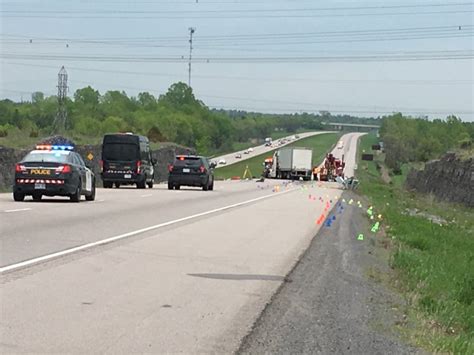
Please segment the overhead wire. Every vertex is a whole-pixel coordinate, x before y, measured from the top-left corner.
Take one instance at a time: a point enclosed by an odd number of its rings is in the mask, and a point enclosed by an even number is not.
[[[213,13],[211,14],[232,13],[277,13],[300,12],[323,11],[354,11],[367,10],[390,9],[422,8],[439,7],[449,7],[470,6],[474,5],[474,2],[462,2],[458,3],[447,3],[425,4],[395,5],[355,6],[323,7],[291,8],[251,9],[237,9],[215,10],[188,10],[184,9],[176,10],[119,10],[115,9],[99,10],[96,9],[92,10],[0,10],[0,13],[15,13],[38,14],[181,14],[185,13],[198,14]]]
[[[474,58],[474,50],[464,50],[462,51],[433,51],[427,54],[423,54],[417,53],[413,54],[405,53],[385,55],[334,56],[299,56],[245,57],[194,57],[193,63],[261,63],[265,64],[272,63],[305,63],[328,62],[363,62],[386,61],[410,61],[433,60],[453,60],[470,59]],[[27,60],[57,60],[101,62],[115,62],[138,63],[152,62],[169,63],[187,63],[188,59],[184,57],[160,56],[123,56],[77,55],[29,54],[24,54],[1,52],[0,58]]]
[[[309,13],[299,14],[286,13],[280,15],[260,13],[249,13],[245,15],[232,14],[206,15],[200,14],[178,15],[155,15],[141,16],[116,14],[106,15],[96,15],[92,14],[88,16],[83,15],[55,14],[45,14],[41,15],[31,14],[10,14],[2,15],[2,18],[28,18],[51,19],[85,19],[89,20],[96,19],[139,20],[167,19],[171,20],[182,19],[214,19],[218,20],[229,19],[260,19],[265,18],[270,19],[293,18],[307,18],[350,17],[388,16],[406,16],[461,14],[473,13],[474,10],[456,10],[434,11],[400,12],[377,12],[355,13],[337,14],[339,13],[313,14],[307,14]]]
[[[251,98],[249,97],[240,97],[220,95],[202,94],[198,92],[194,94],[198,97],[225,100],[268,103],[275,104],[286,104],[306,107],[306,109],[290,108],[287,110],[308,111],[318,111],[328,109],[339,112],[339,108],[353,108],[359,111],[365,109],[370,111],[377,110],[386,110],[382,112],[388,113],[404,111],[415,112],[430,112],[430,109],[421,108],[391,107],[376,105],[363,105],[325,104],[313,102],[312,103],[296,101],[279,100]],[[119,85],[121,89],[129,89],[139,91],[157,92],[157,89],[144,88],[140,88],[127,85]],[[94,82],[97,84],[97,81],[92,81],[75,80],[72,82],[84,83],[82,84],[90,85]],[[453,113],[453,110],[447,109],[440,109],[435,112],[449,114]],[[461,111],[466,115],[468,111]],[[473,113],[473,111],[469,111],[469,114]],[[311,105],[312,109],[308,109]],[[352,111],[344,111],[348,113]]]
[[[474,25],[461,23],[452,25],[438,26],[412,27],[386,28],[367,29],[359,30],[327,31],[295,32],[282,32],[258,33],[210,35],[196,35],[200,42],[209,41],[216,42],[214,41],[243,40],[265,39],[280,38],[292,38],[322,36],[366,35],[377,34],[405,34],[410,31],[415,33],[424,32],[432,33],[441,31],[442,32],[473,30]],[[188,37],[184,35],[174,36],[118,37],[82,37],[78,38],[70,37],[40,37],[36,35],[22,35],[16,34],[0,33],[0,37],[8,37],[19,38],[48,41],[62,41],[95,42],[104,43],[117,41],[126,43],[130,42],[134,43],[143,41],[148,42],[156,40],[165,41],[179,41],[188,40]]]
[[[222,80],[257,81],[262,82],[312,82],[338,84],[354,84],[367,83],[380,85],[381,84],[387,84],[391,85],[395,84],[412,85],[472,85],[474,80],[457,80],[449,79],[443,80],[421,79],[382,79],[378,80],[368,79],[346,79],[344,80],[338,79],[307,77],[306,78],[290,77],[235,76],[223,75],[210,75],[194,74],[192,78],[199,79]],[[98,73],[108,73],[124,75],[141,76],[152,76],[176,78],[177,77],[184,77],[186,73],[159,73],[151,71],[144,72],[142,71],[118,70],[114,69],[102,69],[86,67],[67,66],[67,70]],[[5,62],[3,64],[30,67],[34,67],[56,69],[60,68],[57,66],[40,64]]]

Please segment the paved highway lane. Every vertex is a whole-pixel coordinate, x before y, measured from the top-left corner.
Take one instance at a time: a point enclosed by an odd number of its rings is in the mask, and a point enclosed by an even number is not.
[[[304,138],[327,133],[334,133],[331,131],[319,131],[317,132],[308,132],[296,134],[300,137],[299,138],[288,142],[280,146],[274,145],[270,147],[264,146],[266,145],[261,145],[253,147],[253,152],[249,154],[244,154],[243,151],[239,152],[241,154],[242,158],[239,159],[235,158],[236,153],[232,153],[212,158],[212,161],[218,161],[222,159],[226,160],[226,165],[230,165],[253,157],[273,150],[279,148],[280,148]],[[218,165],[217,168],[223,167],[225,165]],[[295,135],[291,135],[285,138],[287,139]]]
[[[116,353],[149,352],[231,352],[237,349],[242,339],[320,227],[314,222],[324,211],[327,203],[333,206],[342,192],[332,184],[297,186],[285,190],[280,181],[267,180],[263,185],[252,182],[228,182],[216,184],[216,191],[207,193],[197,190],[168,191],[160,187],[152,190],[100,190],[97,202],[74,204],[56,202],[16,204],[10,201],[9,196],[1,195],[0,208],[3,265],[12,263],[159,223],[265,196],[272,197],[143,233],[119,242],[97,247],[39,264],[2,274],[0,340],[0,353],[33,352]],[[344,138],[351,141],[348,153],[355,149],[355,141],[350,135]],[[280,192],[270,191],[274,184],[281,184]],[[76,225],[69,228],[63,219]]]
[[[254,181],[243,181],[241,182],[216,182],[214,192],[208,192],[193,188],[183,188],[178,191],[168,190],[165,184],[156,185],[154,189],[139,190],[135,188],[97,189],[96,201],[87,203],[84,199],[78,204],[70,203],[68,199],[60,198],[44,198],[44,201],[36,202],[30,199],[25,202],[14,202],[10,194],[0,194],[0,214],[1,236],[0,267],[47,254],[141,229],[150,226],[178,219],[260,197],[272,194],[271,188],[275,182],[270,181],[257,185],[265,188],[260,190]]]

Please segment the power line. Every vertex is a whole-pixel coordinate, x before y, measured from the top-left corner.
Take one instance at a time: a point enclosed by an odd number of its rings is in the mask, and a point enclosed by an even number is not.
[[[385,33],[381,31],[377,32],[361,34],[328,34],[326,39],[321,35],[305,36],[307,35],[297,36],[264,37],[232,38],[226,38],[204,39],[200,41],[201,45],[198,49],[228,48],[230,46],[268,46],[330,43],[353,42],[391,41],[430,39],[455,38],[468,38],[472,37],[474,30],[474,26],[466,26],[465,29],[459,30],[458,27],[449,30],[429,31],[423,32],[419,31],[411,33],[407,32],[399,32],[401,33],[389,32]],[[139,41],[116,41],[94,40],[42,39],[25,38],[24,40],[5,38],[1,38],[0,42],[8,44],[21,44],[30,45],[33,43],[55,43],[62,42],[68,45],[73,43],[102,46],[106,45],[122,47],[167,48],[183,48],[183,45],[168,44],[181,41],[184,45],[184,40],[163,40],[161,44],[155,40]]]
[[[296,1],[288,0],[246,0],[248,1],[240,0],[232,0],[228,1],[222,0],[199,0],[199,2],[192,0],[158,0],[148,1],[138,0],[134,0],[133,3],[134,5],[139,4],[151,4],[155,5],[168,4],[192,5],[199,4],[200,6],[205,5],[212,4],[235,5],[246,4],[244,5],[265,4],[272,4],[277,3],[294,4]],[[131,1],[127,0],[121,1],[114,0],[110,1],[106,1],[102,0],[99,2],[92,0],[78,0],[82,4],[100,5],[103,4],[124,4],[129,5]],[[15,2],[3,2],[2,5],[29,5],[29,2],[37,2],[37,0],[27,0],[20,2],[20,0],[16,0]],[[298,3],[308,2],[312,4],[314,3],[314,0],[298,0]],[[48,0],[51,2],[65,2],[62,0]]]
[[[390,114],[396,112],[407,112],[413,114],[441,114],[445,115],[454,114],[461,114],[470,115],[474,113],[473,111],[442,109],[435,110],[419,108],[397,107],[387,107],[376,105],[341,105],[327,104],[289,101],[283,100],[261,99],[216,95],[196,94],[196,97],[211,98],[252,102],[260,103],[283,104],[288,104],[301,106],[299,108],[291,107],[276,107],[272,105],[270,110],[268,107],[242,106],[225,107],[223,106],[210,105],[210,107],[227,110],[244,110],[258,112],[276,112],[289,113],[318,112],[322,110],[329,110],[335,113],[343,113],[354,114],[361,113]],[[141,88],[120,85],[120,89],[128,89],[152,92],[157,92],[157,89]],[[75,82],[82,83],[89,85],[94,85],[89,81],[85,81],[75,80]],[[1,90],[22,93],[33,93],[30,91]]]
[[[417,53],[413,54],[405,53],[386,55],[370,55],[348,56],[311,56],[261,57],[200,57],[194,58],[194,62],[205,63],[260,63],[264,64],[273,63],[305,63],[328,62],[345,62],[406,61],[443,60],[462,60],[474,58],[474,50],[464,50],[462,51],[447,51],[431,52],[427,54],[423,54]],[[160,56],[103,56],[91,55],[87,56],[71,55],[31,54],[5,53],[0,53],[0,58],[10,59],[31,60],[44,60],[55,61],[59,60],[101,62],[123,62],[128,63],[139,62],[143,63],[147,62],[176,63],[182,63],[186,61],[184,57]]]
[[[383,84],[424,85],[472,85],[474,80],[444,80],[422,79],[396,79],[398,80],[388,79],[377,80],[361,79],[345,80],[325,78],[314,78],[308,77],[304,78],[292,77],[265,77],[257,76],[247,77],[243,76],[199,75],[194,75],[194,78],[216,80],[231,80],[248,81],[271,82],[315,82],[335,84],[355,84],[359,85],[363,83],[375,84],[379,85]],[[87,72],[94,72],[138,76],[136,75],[176,78],[182,77],[181,73],[174,74],[167,72],[168,73],[145,72],[122,70],[102,69],[82,67],[68,66],[69,70],[73,70]],[[8,65],[14,65],[30,67],[49,68],[55,68],[57,66],[27,63],[20,63],[4,62]]]
[[[283,100],[261,99],[245,97],[201,94],[197,93],[196,97],[230,100],[274,104],[285,104],[303,106],[307,108],[312,107],[310,110],[307,109],[299,111],[317,111],[325,109],[340,111],[338,108],[346,108],[344,109],[352,108],[358,110],[366,109],[370,111],[374,109],[385,110],[383,112],[387,113],[403,111],[418,112],[430,112],[430,109],[423,108],[391,107],[376,105],[361,105],[325,104],[313,102],[309,103],[307,102],[291,101]],[[121,89],[127,89],[140,91],[157,92],[156,89],[119,85]],[[435,112],[448,114],[453,112],[453,110],[447,109],[439,109]],[[93,82],[77,80],[74,82],[82,83],[88,85],[92,85]],[[298,110],[294,107],[287,110]],[[468,110],[463,112],[464,114],[468,114]],[[470,110],[469,113],[473,113]]]
[[[268,39],[285,37],[290,38],[328,36],[361,35],[361,36],[377,34],[404,34],[412,32],[416,34],[420,32],[426,32],[431,33],[436,32],[456,32],[468,30],[472,30],[474,26],[469,24],[455,24],[457,25],[439,26],[417,27],[385,28],[354,30],[331,31],[293,32],[280,32],[264,33],[242,34],[212,35],[200,35],[200,42],[208,41],[213,42],[217,41],[240,40]],[[148,36],[144,37],[82,37],[78,38],[70,37],[40,37],[36,35],[25,35],[0,33],[0,37],[4,37],[23,38],[27,40],[55,41],[82,42],[87,43],[91,42],[100,44],[117,42],[121,43],[152,42],[156,40],[163,41],[175,41],[182,42],[187,38],[184,36],[156,36],[152,37]]]
[[[390,9],[426,8],[437,7],[449,7],[472,6],[474,2],[464,2],[460,3],[447,3],[404,5],[386,5],[368,6],[334,7],[317,7],[299,8],[245,9],[210,10],[123,10],[117,10],[113,9],[103,10],[0,10],[0,13],[52,14],[131,14],[181,14],[185,13],[196,14],[210,14],[233,13],[277,13],[300,12],[323,11],[354,11],[367,10]]]
[[[472,13],[474,12],[474,10],[448,10],[444,11],[405,12],[375,12],[369,13],[331,14],[292,14],[288,13],[280,15],[266,14],[258,14],[250,13],[246,15],[203,15],[196,16],[196,14],[192,14],[181,16],[163,15],[139,16],[112,15],[108,16],[99,15],[95,17],[92,13],[90,16],[78,16],[65,14],[39,15],[30,15],[26,14],[12,15],[13,14],[2,15],[2,18],[28,18],[51,19],[76,19],[87,20],[100,19],[135,20],[139,19],[144,20],[151,19],[149,20],[158,19],[168,20],[185,19],[215,19],[219,20],[226,19],[244,19],[267,18],[279,19],[284,18],[302,18],[355,17],[378,16],[404,16],[437,15]]]
[[[407,114],[426,115],[449,115],[453,114],[458,115],[472,115],[474,111],[459,111],[455,110],[451,111],[438,111],[432,110],[424,111],[382,110],[373,109],[361,110],[339,110],[337,109],[332,111],[332,113],[361,114],[392,114],[400,112]],[[299,109],[291,108],[275,108],[248,106],[239,106],[227,107],[214,105],[209,107],[219,110],[233,110],[260,113],[266,113],[270,114],[275,113],[284,113],[289,114],[300,113],[298,114],[307,113],[318,113],[322,108],[303,108]]]
[[[293,101],[280,100],[262,99],[250,98],[236,97],[232,97],[217,95],[196,95],[198,96],[208,98],[213,98],[229,100],[240,101],[245,101],[278,104],[288,104],[292,105],[305,106],[307,107],[313,105],[312,111],[316,110],[315,105],[316,106],[320,106],[317,110],[320,110],[322,107],[335,109],[340,108],[372,109],[375,107],[379,109],[383,109],[392,111],[414,111],[425,112],[431,109],[419,108],[395,107],[387,107],[376,105],[342,105],[340,104],[336,105],[316,103],[314,101],[313,103]],[[441,109],[437,112],[450,112],[453,110],[445,109]]]

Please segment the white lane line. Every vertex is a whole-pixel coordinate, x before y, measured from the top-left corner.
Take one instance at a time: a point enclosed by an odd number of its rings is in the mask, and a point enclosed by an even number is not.
[[[11,213],[15,212],[28,211],[33,209],[29,208],[21,208],[23,209],[18,209],[4,210],[5,213]]]
[[[141,195],[142,198],[146,197],[150,197],[154,195],[152,194],[144,194],[146,195]]]
[[[29,266],[56,258],[68,255],[76,252],[111,243],[116,241],[161,228],[205,216],[253,203],[259,201],[295,191],[297,189],[295,188],[277,193],[274,193],[260,197],[245,201],[222,207],[181,218],[158,224],[109,238],[75,247],[61,251],[13,264],[8,265],[0,268],[0,274],[6,272]]]

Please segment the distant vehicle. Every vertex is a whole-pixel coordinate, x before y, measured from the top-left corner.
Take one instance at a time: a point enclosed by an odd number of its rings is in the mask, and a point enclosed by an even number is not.
[[[15,179],[13,189],[13,197],[15,201],[23,201],[26,196],[31,195],[34,201],[40,201],[43,196],[68,196],[72,202],[79,202],[83,194],[88,202],[95,200],[96,186],[95,174],[86,166],[81,156],[75,151],[73,146],[65,145],[38,145],[36,149],[27,154],[15,167]]]
[[[249,153],[253,152],[254,151],[253,148],[248,148],[247,151]]]
[[[102,147],[101,176],[104,188],[111,188],[114,184],[117,189],[122,185],[135,185],[140,189],[145,189],[147,184],[152,189],[154,182],[154,166],[156,162],[152,157],[151,151],[148,138],[146,137],[129,133],[120,133],[118,134],[108,134],[104,136]]]
[[[241,159],[242,157],[243,156],[239,153],[240,154],[236,154],[235,157],[237,159]]]
[[[245,149],[244,154],[249,154],[249,152],[250,151],[246,150]]]
[[[222,159],[218,161],[218,164],[221,165],[226,165],[227,163],[225,159]]]
[[[338,149],[342,149],[344,147],[344,143],[341,139],[338,143],[337,147]]]
[[[214,173],[215,163],[210,163],[208,159],[202,156],[182,155],[177,155],[174,160],[173,163],[168,166],[169,173],[168,180],[168,189],[170,190],[174,189],[179,190],[181,186],[189,186],[202,187],[203,191],[213,190],[214,186]]]
[[[276,151],[271,159],[264,160],[265,170],[264,175],[271,178],[294,179],[302,178],[305,180],[310,180],[312,173],[312,149],[308,148],[286,147]]]
[[[299,135],[295,135],[295,138],[298,139],[301,137]]]
[[[265,139],[265,144],[263,145],[268,146],[272,146],[272,138],[270,137],[266,138]]]

